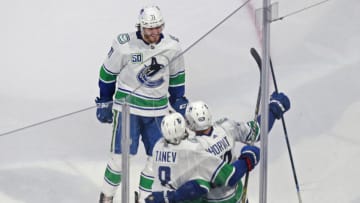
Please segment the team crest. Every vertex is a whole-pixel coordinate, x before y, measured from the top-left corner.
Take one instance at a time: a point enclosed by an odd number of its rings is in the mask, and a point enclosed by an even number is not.
[[[130,41],[130,37],[129,34],[119,34],[117,38],[117,39],[120,44],[124,44],[129,41]]]
[[[163,77],[162,77],[158,79],[153,79],[151,78],[162,69],[165,67],[163,64],[159,64],[154,56],[153,58],[152,56],[151,64],[149,65],[145,65],[137,75],[137,79],[143,84],[148,87],[152,88],[160,86],[164,81]]]

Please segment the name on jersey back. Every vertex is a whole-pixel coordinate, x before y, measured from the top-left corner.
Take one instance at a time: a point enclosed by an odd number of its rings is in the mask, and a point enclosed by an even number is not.
[[[161,151],[157,150],[156,152],[155,150],[155,161],[159,162],[168,163],[176,163],[177,153],[178,152],[172,151]]]

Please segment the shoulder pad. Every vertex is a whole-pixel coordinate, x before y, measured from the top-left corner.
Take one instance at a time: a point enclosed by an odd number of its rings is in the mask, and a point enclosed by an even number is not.
[[[222,118],[216,121],[215,122],[216,125],[220,125],[225,122],[228,121],[228,118]]]
[[[124,33],[126,34],[120,34],[117,36],[117,40],[120,44],[124,44],[128,42],[129,40],[130,42],[130,37],[128,33]]]
[[[169,34],[169,36],[171,39],[176,41],[179,42],[179,39],[176,37]]]

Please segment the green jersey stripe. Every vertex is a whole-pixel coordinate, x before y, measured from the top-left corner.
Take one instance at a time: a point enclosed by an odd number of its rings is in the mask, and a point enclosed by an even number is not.
[[[210,182],[200,179],[197,179],[196,182],[203,188],[207,189],[209,191],[211,187],[211,186]]]
[[[104,65],[102,65],[100,71],[100,80],[101,80],[107,83],[113,82],[117,81],[116,80],[117,75],[115,74],[113,74],[107,71],[106,70]]]
[[[166,107],[168,103],[168,97],[149,99],[151,98],[146,99],[139,96],[129,94],[118,89],[115,95],[115,98],[118,102],[123,103],[122,101],[126,98],[127,102],[129,102],[132,106],[136,106],[140,108],[164,108]]]
[[[118,122],[118,114],[119,114],[117,110],[113,110],[113,121],[114,119],[113,125],[112,136],[111,143],[111,147],[110,151],[113,152],[114,152],[115,148],[115,141],[117,130],[119,128],[117,128],[119,120]]]
[[[218,174],[216,175],[214,183],[215,183],[215,185],[221,186],[227,184],[228,180],[234,172],[235,169],[230,165],[229,164],[225,164],[220,170]]]
[[[171,86],[175,86],[182,85],[185,83],[185,73],[180,73],[182,74],[179,74],[175,77],[170,77],[169,85]]]

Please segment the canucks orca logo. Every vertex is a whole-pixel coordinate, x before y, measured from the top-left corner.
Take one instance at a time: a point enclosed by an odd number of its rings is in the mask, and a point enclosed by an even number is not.
[[[153,76],[166,66],[162,65],[163,64],[158,64],[156,58],[152,56],[151,63],[149,66],[145,65],[145,66],[137,75],[137,79],[143,84],[148,87],[149,87],[153,88],[161,85],[164,81],[165,80],[161,77],[160,79],[152,80],[151,81],[152,76]]]

